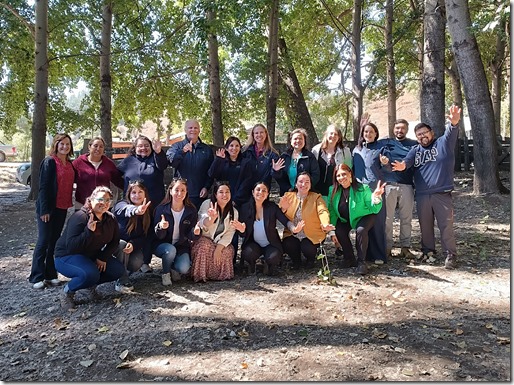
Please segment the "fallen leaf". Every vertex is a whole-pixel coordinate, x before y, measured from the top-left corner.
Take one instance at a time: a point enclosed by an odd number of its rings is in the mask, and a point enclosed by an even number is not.
[[[242,368],[240,369],[248,369],[248,364],[246,362],[242,362],[240,367]]]
[[[163,345],[168,347],[172,345],[172,341],[168,340],[167,340],[162,343]]]
[[[131,364],[130,362],[123,362],[119,364],[115,367],[118,369],[125,369],[130,368]]]
[[[93,363],[95,361],[91,360],[83,360],[85,361],[80,361],[80,365],[84,366],[85,367],[90,367]]]
[[[467,345],[465,341],[460,342],[456,343],[457,346],[462,349],[465,349]]]
[[[125,360],[128,355],[129,351],[129,349],[128,351],[127,349],[123,351],[119,356],[119,357],[121,360]]]
[[[109,327],[105,326],[103,326],[99,328],[96,330],[99,332],[105,332],[109,331]]]
[[[394,303],[393,301],[387,300],[386,299],[385,305],[388,307],[392,306]]]
[[[24,317],[27,313],[24,311],[23,311],[19,313],[15,315],[13,316],[15,317]]]
[[[405,349],[398,347],[396,347],[395,346],[394,351],[400,353],[405,353],[406,351]]]
[[[455,330],[455,334],[457,335],[461,335],[465,332],[461,329],[458,328]]]
[[[114,298],[113,301],[115,304],[115,308],[117,308],[121,307],[122,303],[121,302],[121,298]]]
[[[412,376],[414,375],[414,371],[411,369],[404,369],[402,370],[402,374],[403,374],[407,376]]]
[[[510,344],[510,338],[506,337],[499,337],[498,335],[497,340],[498,344],[502,345],[506,345]]]
[[[88,350],[93,351],[95,348],[96,350],[96,344],[91,344],[89,345],[88,346]]]
[[[237,334],[241,337],[249,337],[249,333],[244,329],[240,331]]]

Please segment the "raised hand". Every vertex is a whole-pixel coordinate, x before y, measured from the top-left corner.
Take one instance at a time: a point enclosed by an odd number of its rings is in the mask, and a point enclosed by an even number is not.
[[[200,235],[201,231],[200,224],[200,222],[198,221],[195,226],[193,232],[196,235]]]
[[[306,221],[302,220],[293,228],[293,233],[296,234],[300,232],[304,227],[305,226],[305,222]]]
[[[192,152],[193,148],[192,142],[191,141],[188,143],[183,147],[183,151],[184,153],[188,152]]]
[[[360,123],[360,127],[362,127],[366,125],[370,122],[370,114],[368,112],[364,112],[361,117]]]
[[[285,195],[280,198],[279,203],[280,208],[284,211],[287,211],[291,205],[291,200],[286,197]]]
[[[232,220],[230,223],[233,228],[238,231],[242,233],[246,230],[246,225],[244,222],[240,222],[237,220]]]
[[[89,219],[87,225],[87,226],[90,231],[95,232],[96,228],[96,225],[98,221],[95,220],[95,217],[93,213],[90,213]]]
[[[328,232],[334,230],[335,230],[335,226],[331,224],[323,225],[322,223],[321,227],[324,232]]]
[[[210,206],[208,210],[207,209],[207,214],[209,218],[210,221],[213,221],[218,217],[217,202],[211,203],[213,202],[210,202]]]
[[[169,226],[169,222],[167,221],[166,220],[164,215],[162,213],[161,218],[161,219],[158,225],[160,229],[167,229]]]
[[[216,156],[224,159],[226,157],[226,153],[225,148],[221,148],[216,150]]]
[[[272,161],[272,166],[273,170],[278,171],[283,168],[285,167],[285,161],[283,158],[279,158],[276,163],[273,158]]]
[[[147,204],[146,199],[145,197],[142,204],[143,205],[138,206],[136,210],[136,215],[144,215],[151,203],[151,201],[150,200]]]
[[[460,120],[461,112],[461,108],[454,104],[450,107],[449,112],[449,113],[447,116],[453,126],[457,125]]]
[[[124,253],[128,254],[132,253],[134,249],[133,248],[133,247],[132,243],[128,242],[124,248],[123,251]]]
[[[386,165],[389,163],[389,158],[387,156],[380,154],[380,160],[381,164]]]
[[[160,153],[162,149],[162,145],[159,139],[154,139],[152,142],[153,150],[158,154]]]
[[[392,169],[394,171],[401,171],[405,170],[406,166],[405,161],[399,161],[397,160],[391,163]]]
[[[373,193],[374,196],[378,198],[380,198],[384,192],[384,191],[386,184],[386,183],[381,184],[381,181],[379,180],[376,188]]]

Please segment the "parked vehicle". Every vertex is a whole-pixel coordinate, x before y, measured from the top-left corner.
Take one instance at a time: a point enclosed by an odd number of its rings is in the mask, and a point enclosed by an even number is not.
[[[0,141],[0,162],[4,162],[5,161],[7,157],[13,157],[17,155],[16,151],[16,147],[12,145],[7,145]]]
[[[31,185],[31,163],[23,163],[17,168],[16,175],[16,180],[20,183],[24,184],[25,185]]]

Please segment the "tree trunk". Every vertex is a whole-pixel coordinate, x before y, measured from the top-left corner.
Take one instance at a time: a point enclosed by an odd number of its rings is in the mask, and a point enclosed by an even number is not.
[[[283,38],[279,38],[278,43],[281,66],[279,68],[279,77],[287,96],[286,109],[286,113],[293,128],[303,128],[307,131],[308,137],[308,141],[307,146],[310,148],[319,142],[318,138],[311,119],[297,76],[292,63],[288,55],[286,43]]]
[[[272,0],[270,12],[269,25],[268,48],[268,67],[266,79],[267,90],[266,109],[266,113],[267,129],[272,143],[275,143],[276,115],[278,95],[278,22],[278,0]]]
[[[505,29],[506,22],[504,18],[501,18],[497,28],[496,43],[496,48],[494,57],[489,66],[491,74],[491,91],[492,103],[494,114],[494,125],[496,136],[501,136],[501,102],[502,96],[501,92],[502,86],[502,80],[503,64],[505,61],[506,52]]]
[[[392,35],[393,31],[393,18],[394,0],[387,0],[386,3],[385,39],[387,67],[386,69],[387,73],[387,91],[388,113],[388,129],[389,137],[394,137],[394,123],[396,119],[396,103],[397,95],[396,90],[395,67],[393,43]]]
[[[456,60],[463,85],[470,118],[474,144],[474,194],[491,193],[499,193],[502,187],[500,182],[498,165],[496,161],[497,147],[493,123],[494,119],[494,114],[484,68],[475,36],[471,32],[471,21],[467,0],[446,0],[446,8],[448,28],[451,37],[452,47]]]
[[[420,99],[421,107],[421,121],[430,125],[438,137],[444,133],[445,117],[445,86],[444,77],[445,27],[444,0],[425,0],[424,24],[424,45],[423,66],[422,83]]]
[[[421,104],[422,75],[423,73],[423,66],[424,46],[423,48],[424,34],[423,27],[421,23],[423,11],[421,8],[423,7],[422,1],[413,0],[409,0],[410,8],[412,12],[419,16],[420,21],[420,25],[418,28],[418,35],[419,37],[416,42],[417,48],[418,70],[419,76],[418,85],[418,89],[419,111],[421,112],[422,109]],[[418,118],[421,119],[419,113]]]
[[[49,64],[48,59],[48,0],[37,0],[35,4],[36,25],[35,26],[35,75],[34,98],[34,107],[32,127],[31,173],[31,188],[28,199],[34,201],[37,197],[39,189],[39,166],[45,155],[47,126],[46,122],[47,118],[48,88],[48,68]]]
[[[112,81],[110,67],[110,58],[112,27],[112,1],[105,1],[102,11],[102,27],[101,40],[100,63],[100,118],[101,128],[100,126],[101,135],[104,140],[106,145],[105,152],[106,156],[111,157],[113,152],[112,143],[112,115],[111,92]]]
[[[357,140],[360,133],[360,121],[363,110],[363,100],[364,88],[362,84],[361,71],[361,42],[362,10],[363,0],[355,0],[352,16],[352,49],[351,58],[352,84],[353,106],[353,139]]]
[[[208,63],[209,85],[210,94],[211,114],[212,124],[213,142],[214,146],[223,147],[224,143],[224,139],[222,121],[221,85],[220,82],[219,67],[218,44],[214,23],[216,19],[216,11],[209,9],[206,14],[207,15],[208,33]]]

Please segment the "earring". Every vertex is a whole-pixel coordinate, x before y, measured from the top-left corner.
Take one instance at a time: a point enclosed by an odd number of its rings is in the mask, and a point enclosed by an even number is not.
[[[350,176],[349,181],[351,185],[352,182],[352,178]]]

